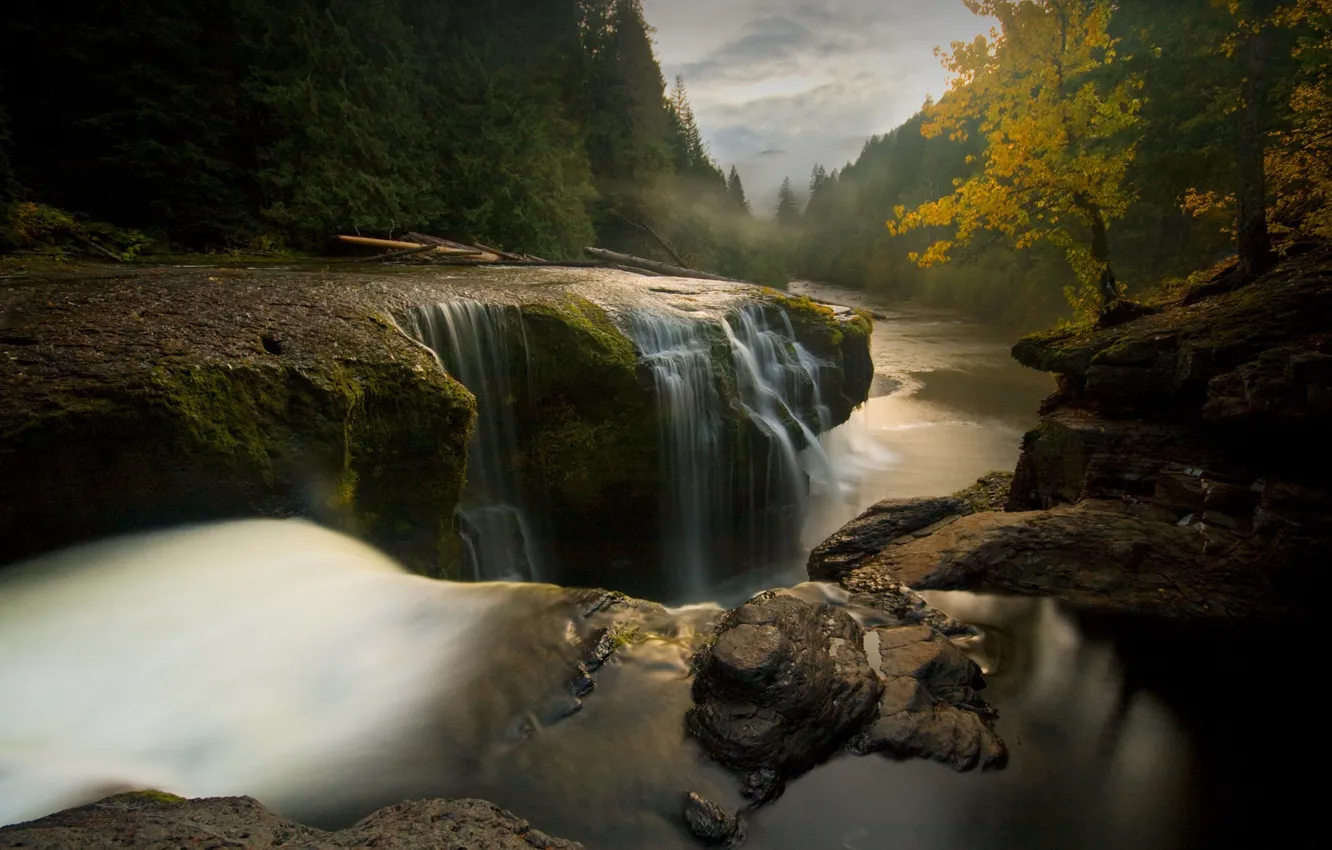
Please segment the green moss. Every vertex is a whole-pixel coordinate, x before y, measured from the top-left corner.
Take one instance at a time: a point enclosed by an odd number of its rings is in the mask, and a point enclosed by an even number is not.
[[[599,306],[584,298],[565,296],[549,302],[522,307],[521,323],[510,321],[510,351],[526,351],[526,358],[515,358],[511,383],[519,397],[516,406],[521,457],[517,459],[533,504],[541,505],[557,529],[578,530],[609,515],[631,518],[607,531],[606,537],[636,534],[643,529],[636,522],[655,524],[660,501],[658,424],[652,384],[640,370],[636,348]]]
[[[152,804],[180,805],[187,802],[187,798],[153,789],[147,789],[119,794],[109,798],[103,802],[119,804],[137,805]]]
[[[768,302],[786,311],[798,339],[807,347],[820,356],[826,356],[840,346],[843,340],[843,327],[832,308],[814,301],[807,296],[795,296],[764,288],[763,293]]]
[[[953,498],[960,499],[975,513],[1002,511],[1007,503],[1014,476],[1011,472],[995,471],[979,478],[975,484],[953,494]]]
[[[270,364],[211,364],[153,369],[149,407],[167,420],[157,428],[179,453],[236,481],[258,480],[262,491],[281,492],[308,489],[310,473],[329,473],[327,490],[322,502],[329,520],[348,531],[368,537],[407,559],[413,567],[431,574],[456,573],[458,548],[453,542],[452,513],[460,498],[465,472],[465,449],[475,414],[475,399],[459,384],[436,370],[415,371],[409,365],[390,362],[328,361],[322,368],[305,370]]]

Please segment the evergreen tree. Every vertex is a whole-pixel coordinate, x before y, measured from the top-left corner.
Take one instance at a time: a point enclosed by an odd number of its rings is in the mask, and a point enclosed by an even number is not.
[[[779,191],[775,217],[778,224],[784,227],[794,226],[799,223],[801,216],[800,206],[789,177],[786,177],[783,182]]]
[[[753,212],[747,199],[741,178],[736,167],[732,166],[727,182],[727,190],[729,197],[736,207],[748,214]]]
[[[677,75],[669,97],[670,116],[674,125],[672,134],[675,151],[675,167],[677,173],[687,173],[705,164],[710,165],[698,126],[689,101],[682,76]]]
[[[804,213],[806,219],[820,215],[827,193],[830,188],[832,179],[823,164],[816,164],[812,171],[809,186],[809,194]]]

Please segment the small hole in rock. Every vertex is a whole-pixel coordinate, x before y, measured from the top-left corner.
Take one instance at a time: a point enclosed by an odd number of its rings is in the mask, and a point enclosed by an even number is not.
[[[264,350],[273,355],[281,355],[283,352],[283,346],[280,340],[270,335],[262,335],[261,340]]]

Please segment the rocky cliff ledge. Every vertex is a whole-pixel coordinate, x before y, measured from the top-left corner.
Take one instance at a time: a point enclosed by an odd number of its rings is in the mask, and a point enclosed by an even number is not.
[[[1223,277],[1172,300],[1155,313],[1109,329],[1065,328],[1025,338],[1013,350],[1019,362],[1058,374],[1060,390],[1044,405],[1040,425],[1027,436],[1004,511],[980,511],[952,499],[878,505],[814,554],[809,573],[861,592],[900,583],[919,589],[958,589],[1061,597],[1077,607],[1185,620],[1246,620],[1285,616],[1306,610],[1332,556],[1332,455],[1326,444],[1332,417],[1332,249],[1323,247],[1286,260],[1272,274],[1241,289],[1215,294]]]
[[[553,537],[584,538],[587,527],[658,533],[662,463],[652,380],[621,323],[637,309],[719,317],[750,303],[785,310],[797,339],[828,366],[825,401],[839,422],[865,397],[871,377],[868,319],[756,287],[565,269],[364,270],[342,267],[88,269],[0,284],[0,564],[105,535],[186,522],[253,516],[308,516],[366,538],[426,575],[456,576],[461,555],[454,519],[467,473],[467,444],[477,417],[475,397],[441,368],[434,353],[404,332],[423,308],[461,297],[485,302],[517,316],[514,366],[520,434],[511,461],[528,488],[549,508],[545,531]]]
[[[156,792],[122,794],[29,823],[0,828],[0,848],[25,848],[31,850],[95,850],[111,846],[144,850],[165,850],[186,847],[236,847],[260,850],[294,846],[310,850],[374,847],[383,850],[432,850],[457,847],[473,850],[581,850],[582,844],[551,837],[514,815],[490,803],[476,800],[436,800],[404,803],[377,811],[346,830],[325,832],[282,819],[248,797],[189,800]]]

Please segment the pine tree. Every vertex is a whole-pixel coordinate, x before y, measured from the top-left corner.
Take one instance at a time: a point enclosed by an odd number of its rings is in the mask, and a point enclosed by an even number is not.
[[[708,156],[691,105],[690,105],[682,76],[677,75],[668,100],[671,116],[675,123],[676,161],[676,173],[683,173],[694,169],[707,162]]]
[[[748,214],[752,213],[750,205],[747,199],[741,178],[736,167],[732,166],[727,182],[727,191],[730,198],[736,207]]]
[[[783,182],[779,191],[775,218],[778,224],[785,227],[793,226],[799,223],[801,216],[800,206],[789,177],[786,177]]]

